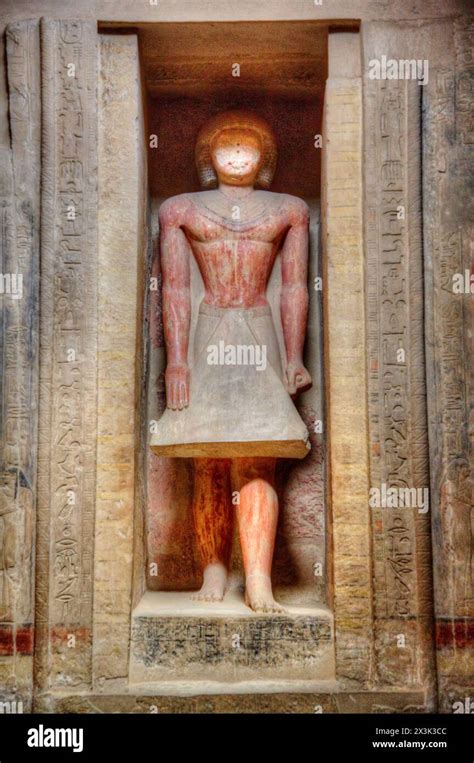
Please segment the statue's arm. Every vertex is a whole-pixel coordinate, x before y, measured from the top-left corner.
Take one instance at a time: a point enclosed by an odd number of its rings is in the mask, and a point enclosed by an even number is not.
[[[191,312],[190,291],[190,247],[182,228],[186,210],[186,202],[181,198],[170,198],[160,207],[160,244],[163,285],[163,322],[167,356],[167,366],[165,375],[166,385],[167,407],[180,410],[189,404],[189,383],[188,350]]]
[[[307,204],[299,199],[293,198],[288,201],[286,214],[289,226],[281,252],[282,288],[280,306],[283,331],[287,357],[287,366],[285,372],[285,381],[288,392],[293,395],[299,390],[307,388],[311,385],[311,377],[303,363],[303,353],[306,331],[309,297],[307,288],[309,232],[309,212]]]

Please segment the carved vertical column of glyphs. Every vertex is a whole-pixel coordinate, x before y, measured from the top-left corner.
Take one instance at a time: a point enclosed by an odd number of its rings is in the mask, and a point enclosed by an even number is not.
[[[37,685],[43,690],[50,686],[80,686],[89,684],[91,672],[92,575],[93,517],[95,501],[97,291],[97,42],[96,25],[91,22],[41,19],[42,77],[42,187],[39,465],[37,533]]]
[[[430,685],[432,673],[431,658],[431,587],[429,507],[420,505],[429,486],[425,370],[423,340],[423,297],[421,215],[420,115],[421,87],[416,81],[368,79],[369,62],[385,56],[396,60],[424,57],[417,46],[416,30],[381,24],[367,24],[363,29],[364,126],[366,275],[368,351],[370,486],[382,492],[384,488],[419,489],[414,507],[371,507],[373,533],[376,682],[387,685]]]
[[[2,233],[1,237],[2,259],[1,265],[3,302],[1,363],[2,367],[1,421],[2,439],[0,489],[0,685],[5,692],[15,686],[25,709],[31,696],[34,612],[33,607],[34,585],[34,512],[36,485],[38,320],[40,118],[39,51],[39,30],[37,22],[25,21],[9,25],[6,31],[7,65],[11,150],[2,154],[7,163],[2,182],[10,187],[2,189]]]
[[[336,637],[336,669],[338,677],[366,683],[370,677],[372,641],[370,534],[368,507],[367,399],[365,361],[364,267],[362,231],[362,96],[360,75],[360,43],[358,34],[333,33],[329,37],[329,78],[326,84],[324,119],[323,192],[322,210],[324,281],[324,316],[326,331],[325,363],[329,440],[328,444],[329,480],[332,522],[335,629]]]
[[[472,103],[474,79],[474,61],[472,53],[473,21],[461,19],[444,31],[445,60],[434,59],[429,85],[424,91],[423,138],[424,210],[425,221],[428,388],[431,466],[432,521],[434,545],[434,589],[438,678],[440,709],[453,712],[453,703],[473,696],[474,653],[473,648],[474,594],[473,541],[474,512],[472,439],[474,387],[473,382],[474,364],[472,340],[473,299],[469,283],[473,268],[473,199],[471,175],[474,150],[474,130],[472,118]]]
[[[15,651],[13,642],[14,628],[14,589],[12,575],[16,570],[16,559],[14,551],[15,539],[15,523],[17,503],[15,499],[16,481],[2,466],[0,517],[0,679],[2,688],[7,690],[15,685]],[[2,274],[7,273],[9,267],[14,266],[15,252],[15,235],[14,210],[12,152],[9,147],[1,148],[0,154],[0,261]],[[3,404],[4,395],[9,391],[4,382],[7,314],[6,303],[11,297],[5,294],[0,297],[2,310],[2,328],[0,332],[1,368],[0,380]],[[2,429],[2,463],[4,459],[3,455],[6,423],[2,409],[1,423]]]

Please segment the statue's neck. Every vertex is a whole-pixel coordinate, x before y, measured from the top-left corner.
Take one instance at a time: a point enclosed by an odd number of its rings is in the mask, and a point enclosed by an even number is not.
[[[220,193],[232,200],[243,199],[251,195],[254,191],[253,184],[245,185],[233,185],[222,182],[219,182],[218,189]]]

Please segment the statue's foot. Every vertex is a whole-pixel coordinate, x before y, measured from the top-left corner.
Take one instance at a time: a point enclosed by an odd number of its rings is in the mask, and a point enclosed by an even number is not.
[[[227,577],[227,569],[222,563],[214,563],[208,565],[205,569],[203,575],[203,584],[200,590],[192,595],[192,599],[200,601],[222,601],[226,589]]]
[[[282,613],[286,610],[274,600],[272,590],[270,577],[259,573],[246,576],[246,585],[245,602],[254,612],[273,613]]]

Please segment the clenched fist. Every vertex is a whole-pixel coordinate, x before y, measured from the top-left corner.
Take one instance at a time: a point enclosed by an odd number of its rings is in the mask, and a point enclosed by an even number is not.
[[[291,362],[287,364],[284,375],[284,384],[287,391],[290,395],[294,395],[297,391],[302,391],[309,388],[313,382],[308,371],[302,363]]]

